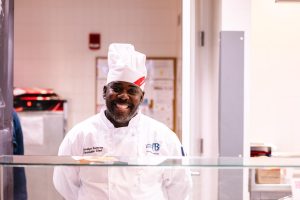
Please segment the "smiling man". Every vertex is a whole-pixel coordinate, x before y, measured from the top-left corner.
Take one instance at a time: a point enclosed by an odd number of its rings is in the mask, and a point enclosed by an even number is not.
[[[80,123],[73,128],[65,137],[59,149],[59,155],[80,156],[96,156],[100,158],[118,157],[120,156],[124,157],[150,159],[154,156],[182,156],[182,147],[175,133],[163,124],[153,119],[142,114],[138,106],[143,102],[145,81],[147,74],[145,63],[146,59],[145,55],[136,51],[132,45],[128,44],[111,44],[109,48],[108,59],[109,71],[107,77],[107,82],[103,89],[103,95],[106,105],[99,113]],[[132,200],[161,200],[165,199],[176,200],[183,200],[188,198],[191,187],[191,177],[189,171],[184,169],[179,169],[152,167],[88,167],[56,167],[54,171],[53,181],[56,188],[61,195],[67,200],[81,200],[106,199],[117,200],[121,199]]]
[[[138,106],[139,106],[143,99],[144,93],[141,89],[134,84],[122,81],[115,81],[117,82],[112,82],[105,86],[103,91],[107,109],[105,110],[105,114],[108,119],[113,123],[116,128],[121,127],[128,126],[130,119],[134,117],[137,113]]]

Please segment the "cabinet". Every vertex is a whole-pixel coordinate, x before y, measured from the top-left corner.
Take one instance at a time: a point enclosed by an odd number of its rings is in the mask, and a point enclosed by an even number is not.
[[[18,112],[22,127],[23,130],[24,146],[25,155],[29,156],[38,155],[48,156],[53,155],[57,155],[60,144],[64,137],[65,133],[65,115],[64,111],[58,111],[54,112],[48,111],[27,111],[25,112]],[[55,199],[57,200],[61,200],[61,199],[52,184],[50,184],[52,180],[53,168],[45,167],[31,168],[33,167],[26,167],[25,171],[27,179],[27,187],[28,199],[33,200],[51,200]]]

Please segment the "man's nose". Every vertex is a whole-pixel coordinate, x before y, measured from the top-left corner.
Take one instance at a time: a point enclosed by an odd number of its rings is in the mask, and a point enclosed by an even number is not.
[[[127,92],[125,91],[122,92],[118,94],[118,98],[123,99],[121,100],[125,100],[129,99],[129,96]]]

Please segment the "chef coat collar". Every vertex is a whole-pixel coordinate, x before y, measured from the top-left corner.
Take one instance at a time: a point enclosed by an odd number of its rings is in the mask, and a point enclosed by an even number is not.
[[[106,106],[105,106],[101,108],[100,114],[101,118],[105,124],[109,129],[115,128],[113,124],[109,120],[106,116],[105,113],[106,108],[107,110]],[[140,108],[137,113],[137,115],[136,115],[130,120],[128,126],[126,127],[132,127],[137,126],[139,120],[141,115],[141,113]],[[121,128],[127,128],[125,127],[118,127]]]

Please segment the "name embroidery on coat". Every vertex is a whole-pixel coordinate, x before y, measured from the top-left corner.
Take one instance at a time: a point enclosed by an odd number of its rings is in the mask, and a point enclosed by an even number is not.
[[[83,148],[83,154],[86,154],[98,152],[102,152],[103,148],[104,147],[86,147],[88,148]]]

